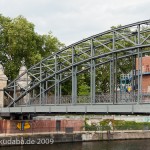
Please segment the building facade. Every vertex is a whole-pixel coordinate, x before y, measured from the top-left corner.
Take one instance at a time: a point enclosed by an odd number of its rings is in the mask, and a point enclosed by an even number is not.
[[[142,58],[142,62],[141,60],[142,68],[142,93],[150,93],[150,56],[145,56],[143,57]],[[138,59],[136,59],[136,69],[138,72]]]

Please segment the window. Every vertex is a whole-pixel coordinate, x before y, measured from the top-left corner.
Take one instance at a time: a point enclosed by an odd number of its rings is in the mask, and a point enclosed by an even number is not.
[[[146,72],[150,72],[149,65],[146,65]]]

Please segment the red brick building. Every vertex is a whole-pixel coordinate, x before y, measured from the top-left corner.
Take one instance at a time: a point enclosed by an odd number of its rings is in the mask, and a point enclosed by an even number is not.
[[[142,59],[142,92],[147,93],[147,92],[150,93],[150,56],[144,56]],[[136,59],[136,70],[138,70],[138,59]]]

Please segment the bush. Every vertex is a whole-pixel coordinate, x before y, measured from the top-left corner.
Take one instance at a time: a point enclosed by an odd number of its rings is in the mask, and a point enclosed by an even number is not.
[[[101,131],[112,130],[150,130],[150,122],[142,122],[128,121],[120,120],[106,119],[100,122],[100,124],[98,125],[93,124],[89,125],[87,122],[88,118],[86,118],[85,121],[85,130],[88,131],[98,131],[103,130]],[[111,121],[111,126],[110,124]]]

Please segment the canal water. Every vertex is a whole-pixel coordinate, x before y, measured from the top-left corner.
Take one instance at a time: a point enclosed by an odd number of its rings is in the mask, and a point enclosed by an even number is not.
[[[0,147],[0,150],[150,150],[150,139],[145,139],[147,140],[126,140],[108,141],[90,142],[85,142],[67,143],[55,143],[51,145],[32,145],[16,146]]]

